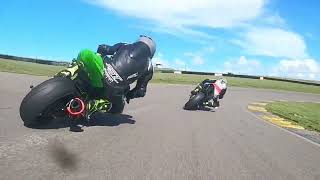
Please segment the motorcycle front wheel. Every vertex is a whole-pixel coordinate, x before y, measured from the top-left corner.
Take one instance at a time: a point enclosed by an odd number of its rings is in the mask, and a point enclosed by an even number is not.
[[[190,98],[186,104],[184,105],[184,109],[187,110],[194,110],[198,109],[199,106],[202,102],[203,104],[203,99],[205,98],[205,94],[201,92],[199,92],[199,93],[191,97]]]

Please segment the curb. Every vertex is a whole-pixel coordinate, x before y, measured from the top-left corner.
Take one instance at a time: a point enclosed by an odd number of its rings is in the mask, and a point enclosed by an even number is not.
[[[285,129],[296,135],[314,143],[318,145],[320,145],[320,133],[313,131],[308,130],[301,126],[296,123],[293,122],[286,119],[273,114],[272,113],[267,111],[265,107],[268,103],[275,102],[273,101],[266,101],[262,102],[255,102],[248,104],[247,109],[259,118],[265,121],[283,129]]]

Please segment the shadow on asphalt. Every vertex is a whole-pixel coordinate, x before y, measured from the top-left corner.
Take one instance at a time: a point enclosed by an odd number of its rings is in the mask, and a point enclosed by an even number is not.
[[[82,120],[78,120],[78,125],[91,126],[117,126],[123,124],[135,124],[136,121],[135,121],[131,115],[123,114],[114,114],[116,115],[105,113],[99,113],[99,112],[92,115],[90,120],[89,123],[86,122]],[[66,128],[70,126],[69,124],[69,120],[66,118],[60,118],[58,119],[52,120],[50,123],[42,125],[31,127],[29,128],[38,129],[55,129]]]
[[[202,111],[216,112],[215,111],[215,109],[207,107],[202,107],[197,110]]]
[[[202,111],[211,112],[215,112],[215,109],[207,107],[200,107],[199,109],[193,110],[187,110],[183,108],[185,111]]]
[[[89,126],[117,126],[121,124],[135,124],[136,121],[131,118],[134,118],[130,115],[124,114],[118,114],[114,115],[105,113],[97,113],[93,115],[89,123]]]

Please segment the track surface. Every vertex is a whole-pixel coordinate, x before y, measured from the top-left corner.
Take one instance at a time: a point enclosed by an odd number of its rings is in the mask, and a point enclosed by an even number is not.
[[[319,95],[237,88],[230,88],[221,104],[222,107],[215,112],[200,111],[190,112],[181,109],[187,98],[192,86],[164,85],[150,85],[146,98],[134,100],[127,106],[124,115],[113,117],[108,116],[100,117],[96,126],[86,127],[83,133],[72,133],[66,128],[40,130],[36,129],[29,129],[23,126],[18,113],[19,104],[26,93],[30,84],[37,84],[45,78],[23,75],[0,73],[0,179],[22,179],[26,180],[47,179],[135,179],[139,180],[146,179],[285,179],[295,180],[309,179],[320,180],[320,147],[277,127],[258,119],[246,109],[248,103],[257,101],[286,99],[291,100],[320,101]]]

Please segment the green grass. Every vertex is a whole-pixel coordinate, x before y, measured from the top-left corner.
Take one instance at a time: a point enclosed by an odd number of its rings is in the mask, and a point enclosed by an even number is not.
[[[315,93],[320,94],[320,86],[305,85],[296,83],[285,82],[270,80],[265,80],[251,79],[231,77],[226,77],[229,83],[229,86],[245,87],[252,88],[270,89],[291,91],[311,93]],[[17,61],[1,59],[0,57],[0,71],[7,72],[35,75],[47,76],[51,76],[59,71],[65,67],[62,66],[58,66],[39,64],[36,63]],[[179,74],[163,73],[155,73],[152,82],[157,83],[182,84],[192,84],[194,85],[200,82],[206,78],[218,78],[214,76],[200,75]]]
[[[37,75],[44,76],[51,76],[55,74],[57,72],[64,68],[63,66],[59,66],[49,65],[40,64],[28,62],[18,61],[2,59],[0,57],[0,71],[5,72],[9,72],[23,74]]]
[[[307,129],[314,130],[320,132],[320,103],[312,103],[292,102],[275,102],[267,104],[266,109],[270,112],[284,118],[292,121],[298,124]]]
[[[229,86],[244,87],[253,88],[270,89],[290,91],[300,92],[313,93],[320,94],[320,87],[318,86],[299,84],[298,83],[284,82],[272,80],[266,80],[252,79],[232,77],[225,77],[228,81]],[[153,76],[152,82],[160,83],[183,84],[196,84],[206,78],[217,78],[219,77],[204,75],[199,75],[179,74],[159,73],[155,73],[154,78]]]

